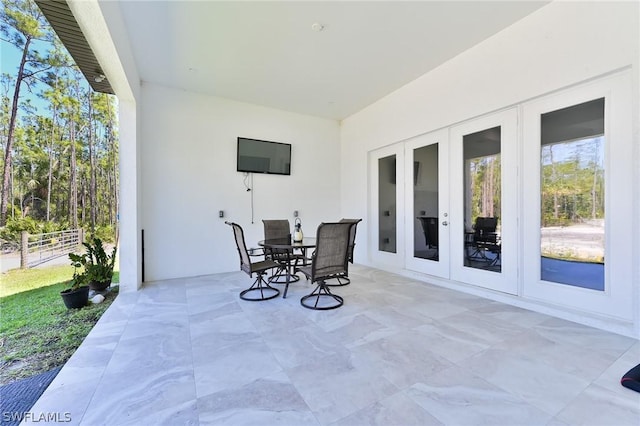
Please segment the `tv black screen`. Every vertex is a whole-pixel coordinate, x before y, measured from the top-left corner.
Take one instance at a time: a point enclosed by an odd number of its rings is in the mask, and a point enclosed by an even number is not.
[[[242,172],[290,175],[291,157],[291,144],[275,142],[238,137],[237,150],[237,171]]]

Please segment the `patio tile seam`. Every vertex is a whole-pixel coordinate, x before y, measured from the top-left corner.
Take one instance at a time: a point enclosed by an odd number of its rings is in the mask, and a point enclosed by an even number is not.
[[[120,306],[117,306],[119,315],[125,316],[124,321],[124,326],[122,331],[117,338],[115,346],[111,349],[111,353],[104,365],[100,374],[100,377],[96,380],[95,385],[91,391],[91,396],[83,410],[78,424],[81,424],[90,406],[93,404],[96,393],[102,382],[106,371],[113,358],[113,356],[119,346],[125,331],[129,325],[134,308],[138,303],[139,297],[136,297],[134,302],[124,300],[119,304],[130,304],[131,306],[127,309],[120,310]],[[101,326],[100,320],[98,322],[91,331],[89,335],[95,331],[97,332],[96,328]],[[107,310],[111,310],[118,301],[118,296]],[[104,325],[113,321],[113,319],[109,319],[109,321],[102,324]],[[86,339],[82,342],[81,347],[88,340]],[[127,312],[126,316],[123,312]]]

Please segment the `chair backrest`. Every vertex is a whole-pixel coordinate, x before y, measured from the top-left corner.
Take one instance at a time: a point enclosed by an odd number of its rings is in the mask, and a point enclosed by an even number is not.
[[[477,217],[475,223],[474,229],[476,234],[480,234],[495,233],[497,228],[497,223],[498,219],[494,217]]]
[[[290,224],[288,220],[263,220],[264,228],[264,238],[267,239],[285,238],[290,236],[291,233],[290,228]]]
[[[288,238],[291,236],[289,220],[263,220],[264,230],[264,236],[265,240],[273,239]],[[281,259],[288,254],[292,250],[282,249],[265,249],[265,252],[269,258],[276,258]]]
[[[316,247],[312,262],[312,281],[332,277],[339,274],[343,274],[347,272],[349,240],[350,232],[351,228],[356,225],[351,223],[344,222],[340,223],[321,223],[317,230],[316,241]]]
[[[344,218],[340,220],[340,223],[349,223],[353,224],[350,230],[349,242],[348,253],[348,261],[353,263],[354,253],[356,234],[357,224],[363,220],[361,219],[350,219]]]
[[[425,237],[425,241],[428,248],[438,248],[438,241],[439,237],[438,232],[439,232],[438,225],[438,217],[418,217],[421,223]]]
[[[240,259],[240,266],[242,270],[251,275],[251,264],[249,254],[245,243],[243,230],[241,226],[235,223],[231,222],[224,222],[232,227],[235,241]]]

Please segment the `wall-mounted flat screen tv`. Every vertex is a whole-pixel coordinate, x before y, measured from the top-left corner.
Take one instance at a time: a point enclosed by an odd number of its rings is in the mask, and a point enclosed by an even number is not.
[[[271,174],[290,175],[291,159],[291,144],[252,139],[248,138],[238,137],[237,142],[237,172],[262,173]]]

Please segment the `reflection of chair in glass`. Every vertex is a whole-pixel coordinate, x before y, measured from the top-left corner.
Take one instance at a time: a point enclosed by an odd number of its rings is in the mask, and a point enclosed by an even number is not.
[[[294,254],[292,249],[265,248],[265,255],[267,259],[270,259],[278,263],[279,267],[269,280],[270,283],[282,284],[286,283],[288,270],[292,263],[296,264],[305,257],[299,254]],[[291,237],[290,224],[288,220],[263,220],[264,228],[264,240],[283,239],[288,241]],[[299,280],[298,276],[291,274],[289,280],[291,283]]]
[[[251,287],[245,290],[240,293],[240,298],[244,300],[253,301],[269,300],[279,295],[279,290],[272,287],[265,281],[264,276],[269,269],[278,268],[278,263],[268,259],[252,263],[245,243],[243,230],[240,225],[230,222],[224,222],[233,228],[234,236],[237,248],[240,258],[240,264],[241,270],[246,272],[251,278],[254,272],[258,275]]]
[[[500,237],[496,231],[498,219],[494,217],[477,217],[475,222],[473,235],[470,242],[471,253],[467,252],[467,257],[469,260],[480,261],[488,263],[488,266],[495,266],[500,262],[501,246]],[[493,255],[486,255],[491,252]]]
[[[438,260],[438,237],[439,239],[438,230],[438,218],[434,217],[426,217],[420,216],[416,219],[420,220],[423,230],[425,238],[426,245],[429,250],[435,249],[434,253],[427,257],[429,259]]]
[[[349,223],[353,225],[350,230],[348,252],[348,262],[353,264],[354,260],[354,253],[356,234],[357,224],[363,219],[346,219],[344,218],[340,220],[340,223]],[[348,269],[344,275],[336,278],[337,283],[327,283],[327,285],[334,286],[348,285],[350,283],[350,279],[348,277]]]
[[[312,282],[317,283],[317,287],[309,294],[301,298],[301,303],[305,308],[320,310],[334,309],[343,305],[344,301],[342,297],[331,292],[325,280],[346,276],[348,267],[350,230],[356,224],[343,222],[341,223],[323,223],[317,228],[316,248],[312,256],[311,265],[298,268]]]

